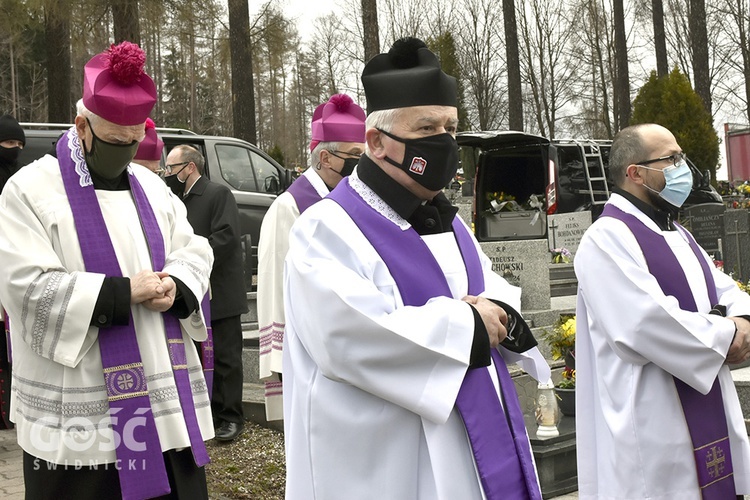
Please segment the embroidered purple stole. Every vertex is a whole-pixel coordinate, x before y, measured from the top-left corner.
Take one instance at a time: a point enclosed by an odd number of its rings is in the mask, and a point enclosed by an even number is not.
[[[294,198],[297,204],[300,214],[322,199],[321,197],[312,185],[307,177],[303,175],[296,179],[287,190]]]
[[[210,400],[212,397],[212,392],[214,372],[214,348],[211,321],[210,298],[210,294],[206,293],[201,302],[201,310],[203,311],[207,332],[207,337],[205,341],[201,343],[201,360],[203,371],[208,393]]]
[[[675,377],[674,379],[693,444],[698,482],[705,500],[736,499],[727,422],[719,380],[715,380],[709,393],[705,396]],[[647,263],[649,271],[657,280],[663,292],[676,298],[683,310],[697,312],[698,309],[683,269],[663,236],[651,230],[634,215],[626,213],[613,205],[607,203],[601,215],[612,217],[625,223],[638,241]],[[710,269],[692,235],[677,224],[678,228],[687,239],[703,271],[711,304],[715,306],[718,302],[715,282]]]
[[[541,499],[519,400],[504,360],[496,349],[492,349],[492,356],[499,379],[507,415],[503,410],[487,368],[468,369],[458,395],[456,404],[465,424],[484,492],[488,500],[515,499]],[[432,297],[452,295],[443,271],[422,239],[413,228],[403,231],[372,208],[351,188],[347,177],[327,196],[342,206],[381,257],[391,273],[406,306],[422,306]],[[464,225],[454,218],[453,230],[466,267],[470,294],[479,295],[485,287],[479,256],[469,233]],[[416,257],[404,259],[404,255]]]
[[[167,494],[170,489],[159,438],[151,408],[147,384],[131,313],[128,325],[116,325],[100,330],[98,337],[113,429],[115,436],[133,436],[133,438],[117,440],[116,457],[124,465],[118,470],[124,500],[150,498]],[[65,189],[72,212],[85,267],[88,272],[120,277],[122,273],[85,162],[81,146],[74,129],[70,129],[57,143],[57,155]],[[198,423],[189,377],[184,343],[178,319],[165,312],[163,317],[174,377],[196,464],[201,467],[209,461]],[[130,187],[151,254],[153,271],[161,271],[165,261],[165,247],[161,231],[147,197],[134,175],[129,171]]]

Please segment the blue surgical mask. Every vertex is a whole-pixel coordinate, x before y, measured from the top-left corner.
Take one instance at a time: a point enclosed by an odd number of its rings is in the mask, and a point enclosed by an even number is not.
[[[665,187],[657,194],[663,199],[675,207],[681,207],[691,192],[693,185],[693,180],[692,173],[687,163],[683,160],[676,165],[670,166],[663,169],[658,169],[642,165],[638,165],[644,169],[660,171],[664,174],[666,182]],[[646,188],[655,193],[658,192],[644,183]]]

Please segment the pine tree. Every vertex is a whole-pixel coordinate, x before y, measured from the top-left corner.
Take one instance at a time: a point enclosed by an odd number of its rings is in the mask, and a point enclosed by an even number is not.
[[[284,154],[281,148],[278,144],[274,144],[272,148],[268,152],[269,156],[270,156],[281,165],[285,165],[285,161]]]
[[[646,123],[656,123],[670,130],[685,153],[701,171],[710,170],[714,179],[719,157],[719,139],[712,123],[712,117],[705,108],[701,99],[691,86],[687,77],[676,68],[667,76],[662,78],[657,77],[656,72],[652,72],[648,80],[639,91],[634,101],[631,124]]]
[[[456,40],[452,33],[448,32],[444,32],[436,36],[427,38],[426,44],[437,56],[440,62],[442,70],[446,73],[456,78],[457,82],[458,110],[458,115],[459,119],[458,130],[467,130],[468,124],[464,100],[463,77],[461,66],[458,59]]]

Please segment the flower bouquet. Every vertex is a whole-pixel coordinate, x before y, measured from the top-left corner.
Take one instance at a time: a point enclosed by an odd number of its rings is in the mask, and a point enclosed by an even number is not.
[[[552,255],[552,263],[570,263],[572,260],[572,253],[566,248],[563,247],[561,248],[554,249],[551,251]]]
[[[565,359],[565,367],[562,373],[561,381],[556,384],[556,391],[562,414],[571,416],[575,414],[575,387],[576,383],[575,360],[576,315],[567,314],[560,316],[551,330],[544,330],[541,337],[550,347],[553,360]]]
[[[527,201],[523,204],[516,202],[516,197],[510,194],[502,192],[486,192],[486,198],[490,205],[489,212],[494,214],[500,212],[526,211],[531,210],[543,211],[544,207],[543,198],[541,195],[531,195]]]

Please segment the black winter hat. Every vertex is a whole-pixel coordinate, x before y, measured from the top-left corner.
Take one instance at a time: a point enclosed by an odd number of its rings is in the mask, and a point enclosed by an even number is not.
[[[25,134],[23,130],[16,119],[10,115],[6,115],[0,116],[0,142],[13,139],[21,141],[25,144]]]
[[[455,78],[444,73],[436,56],[427,47],[423,41],[415,38],[407,37],[396,41],[388,52],[377,55],[366,64],[361,77],[368,104],[368,112],[380,110],[426,105],[457,106],[457,86]]]

